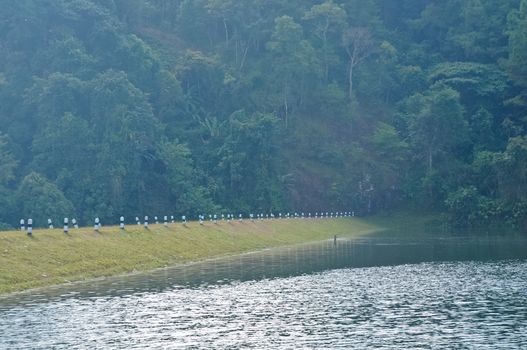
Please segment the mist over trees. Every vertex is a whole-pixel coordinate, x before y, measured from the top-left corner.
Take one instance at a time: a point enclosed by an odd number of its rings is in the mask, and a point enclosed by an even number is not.
[[[448,211],[455,224],[482,224],[500,222],[524,226],[527,222],[527,0],[517,0],[239,0],[0,0],[0,226],[14,226],[19,218],[32,216],[40,226],[48,216],[74,215],[83,223],[90,223],[94,216],[113,223],[119,216],[178,214],[192,215],[212,211],[306,211],[353,209],[363,214],[409,207]]]

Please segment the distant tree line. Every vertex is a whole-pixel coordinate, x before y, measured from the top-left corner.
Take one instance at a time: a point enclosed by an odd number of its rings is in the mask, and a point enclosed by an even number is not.
[[[0,226],[16,226],[20,217],[78,217],[80,222],[162,212],[191,215],[222,210],[262,212],[346,207],[368,214],[403,207],[446,211],[456,225],[473,225],[504,223],[527,227],[527,0],[220,0],[0,0]]]

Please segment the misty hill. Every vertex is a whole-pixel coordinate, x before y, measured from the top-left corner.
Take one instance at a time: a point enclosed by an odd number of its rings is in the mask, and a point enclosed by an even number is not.
[[[446,210],[457,224],[489,223],[504,220],[514,225],[527,222],[527,98],[527,2],[518,0],[362,0],[332,1],[296,0],[0,0],[0,222],[14,226],[20,217],[33,217],[39,226],[49,217],[75,216],[86,223],[96,216],[112,222],[119,216],[182,214],[228,210],[233,211],[336,210],[352,208],[366,214],[405,206]]]

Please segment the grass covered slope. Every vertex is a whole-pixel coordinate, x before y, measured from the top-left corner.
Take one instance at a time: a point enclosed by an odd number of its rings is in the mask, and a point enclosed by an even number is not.
[[[353,236],[377,229],[377,227],[355,218],[339,218],[337,219],[301,219],[230,222],[206,223],[202,226],[193,221],[184,226],[180,224],[171,224],[167,227],[160,225],[151,225],[148,230],[140,226],[129,225],[124,232],[117,227],[103,227],[100,233],[95,232],[90,228],[71,229],[69,234],[64,234],[61,229],[47,230],[35,230],[31,238],[21,231],[0,232],[0,293],[8,293],[27,289],[100,277],[134,272],[226,255],[331,238],[335,235]]]

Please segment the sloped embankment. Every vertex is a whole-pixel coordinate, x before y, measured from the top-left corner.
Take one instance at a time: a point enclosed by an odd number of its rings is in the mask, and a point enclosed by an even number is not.
[[[49,230],[35,230],[31,238],[21,231],[0,232],[0,293],[7,293],[45,286],[84,280],[99,277],[130,273],[216,257],[299,243],[329,239],[335,235],[348,236],[364,234],[377,228],[357,218],[339,218],[337,219],[302,219],[251,221],[221,221],[217,223],[207,222],[203,225],[191,221],[185,227],[181,224],[151,225],[148,230],[140,226],[127,226],[125,230],[121,230],[117,227],[103,227],[99,233],[95,232],[90,228],[70,229],[70,234],[64,234],[61,229]]]

